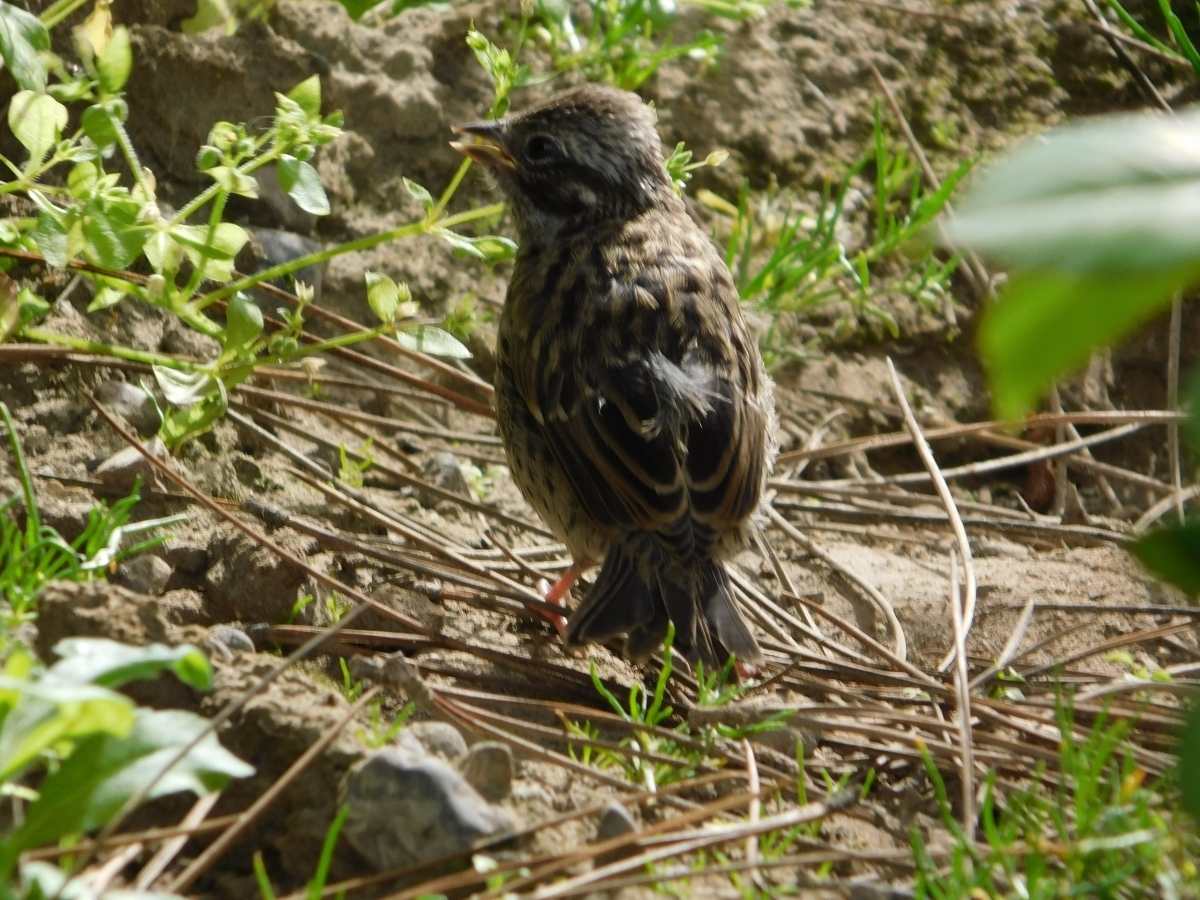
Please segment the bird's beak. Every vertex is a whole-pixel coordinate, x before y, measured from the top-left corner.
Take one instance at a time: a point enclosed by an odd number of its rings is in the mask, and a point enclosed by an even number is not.
[[[500,124],[495,122],[481,122],[452,128],[454,133],[476,138],[476,142],[460,141],[451,142],[452,147],[492,171],[503,174],[513,174],[517,167],[515,161],[505,148]]]

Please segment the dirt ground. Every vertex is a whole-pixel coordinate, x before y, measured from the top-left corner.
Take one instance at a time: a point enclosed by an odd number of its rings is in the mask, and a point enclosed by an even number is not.
[[[396,644],[348,638],[277,680],[222,729],[221,741],[258,771],[224,793],[212,816],[243,810],[349,709],[337,657],[414,647],[426,679],[439,688],[605,708],[587,677],[592,662],[600,676],[624,687],[656,676],[599,646],[567,653],[546,623],[523,612],[513,597],[487,600],[486,578],[454,582],[420,544],[296,477],[303,461],[337,472],[339,444],[354,450],[370,434],[377,462],[354,495],[424,538],[527,586],[566,563],[509,478],[492,421],[432,400],[389,392],[261,378],[250,384],[392,419],[410,430],[342,420],[258,394],[233,397],[295,455],[230,419],[185,446],[172,465],[229,511],[250,497],[389,554],[393,563],[235,511],[286,549],[444,639],[412,642],[412,630],[372,610],[350,627],[406,636]],[[977,2],[818,0],[810,5],[773,2],[759,18],[736,24],[685,6],[674,27],[680,40],[706,26],[724,41],[718,65],[702,71],[688,59],[665,64],[641,91],[657,107],[664,144],[731,152],[722,167],[700,170],[691,185],[734,200],[745,179],[753,190],[788,189],[811,202],[866,149],[885,78],[937,174],[944,176],[965,158],[989,156],[1067,117],[1147,106],[1133,81],[1076,0],[981,0]],[[248,121],[271,114],[274,94],[318,73],[326,109],[344,111],[346,133],[317,160],[333,213],[318,221],[281,199],[230,204],[234,222],[298,234],[325,246],[397,227],[421,215],[402,178],[439,190],[458,167],[449,127],[484,114],[492,89],[463,40],[469,24],[500,38],[511,33],[516,1],[419,5],[378,26],[357,25],[333,1],[279,0],[266,22],[246,22],[234,36],[181,34],[189,0],[113,0],[114,20],[132,26],[135,69],[129,83],[130,134],[169,206],[181,205],[201,187],[192,161],[215,120]],[[1053,671],[1083,688],[1200,659],[1191,619],[1171,614],[1185,598],[1149,579],[1124,549],[1138,519],[1163,496],[1146,482],[1170,482],[1163,427],[1094,446],[1094,460],[1143,477],[1124,480],[1071,458],[1066,508],[1053,513],[1056,470],[1040,463],[952,480],[973,554],[979,604],[966,644],[974,672],[999,659],[1028,603],[1034,610],[1011,666],[1031,680],[1028,695],[1045,700]],[[953,643],[949,574],[954,534],[927,482],[888,488],[885,478],[925,470],[910,445],[780,464],[775,508],[826,554],[825,560],[774,524],[763,531],[779,565],[755,546],[734,560],[775,674],[793,647],[806,647],[806,665],[762,693],[780,704],[803,708],[881,694],[825,659],[796,626],[812,614],[785,594],[815,600],[833,619],[814,619],[829,639],[880,661],[836,622],[849,623],[892,650],[896,631],[855,576],[887,598],[905,635],[908,662],[933,673]],[[214,714],[342,610],[326,585],[243,536],[210,508],[161,495],[138,506],[136,518],[188,513],[157,553],[171,572],[153,597],[117,588],[64,589],[43,601],[36,646],[47,653],[57,638],[85,633],[139,642],[192,640],[213,651],[218,687],[202,697],[166,681],[143,688],[138,700]],[[956,279],[953,321],[897,295],[879,298],[902,328],[896,340],[863,323],[848,336],[835,327],[847,305],[830,303],[793,324],[810,350],[776,369],[783,452],[801,450],[825,421],[824,444],[904,430],[885,364],[892,357],[925,428],[989,419],[985,382],[972,348],[979,299]],[[83,398],[107,382],[147,379],[145,371],[68,358],[9,362],[0,367],[0,397],[13,409],[46,520],[72,538],[96,499],[121,496],[97,476],[98,465],[127,446]],[[284,890],[298,889],[310,875],[348,770],[369,752],[348,727],[195,888],[210,897],[258,897],[249,862],[257,849]],[[470,364],[485,380],[508,269],[463,262],[435,238],[416,238],[333,259],[321,274],[318,304],[360,321],[370,321],[362,284],[367,269],[407,281],[424,310],[437,315],[471,296],[482,314]],[[55,303],[46,330],[203,357],[213,350],[158,310],[129,303],[89,316],[87,285],[29,265],[17,271]],[[1162,409],[1166,404],[1167,324],[1159,320],[1061,388],[1066,411]],[[828,817],[819,839],[842,850],[904,851],[913,823],[942,840],[928,783],[917,767],[899,767],[874,801]],[[512,793],[500,804],[526,828],[628,793],[518,745]],[[838,719],[814,717],[808,771],[848,772],[882,753]],[[579,818],[541,830],[497,854],[558,855],[592,840],[595,823]],[[969,436],[934,444],[942,468],[969,465],[1010,451]],[[1172,103],[1188,100],[1187,72],[1148,57],[1144,71]],[[835,876],[904,882],[909,872],[877,861],[839,862]],[[169,797],[138,813],[139,824],[176,822],[191,802]],[[351,847],[339,848],[331,879],[367,874],[375,868]],[[222,653],[216,629],[229,624],[249,633],[255,652]],[[321,377],[354,377],[379,389],[395,383],[334,359]],[[1185,372],[1198,356],[1200,317],[1188,309],[1182,337]],[[727,878],[692,881],[691,895],[733,896]],[[570,82],[561,78],[514,94],[515,109]],[[763,764],[786,772],[792,747],[761,746]],[[487,201],[490,188],[473,174],[456,203]],[[0,454],[0,497],[18,491],[11,458]],[[562,727],[546,709],[503,710],[545,727]],[[378,358],[426,378],[420,366],[379,351]],[[651,804],[636,814],[648,826],[667,814]],[[476,493],[467,497],[458,467],[465,467]],[[519,549],[520,567],[499,547]]]

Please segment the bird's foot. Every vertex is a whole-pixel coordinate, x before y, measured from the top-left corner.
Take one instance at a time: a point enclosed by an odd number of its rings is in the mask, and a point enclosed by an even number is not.
[[[537,588],[546,603],[555,604],[568,610],[571,599],[570,590],[574,583],[591,564],[589,560],[582,563],[574,563],[552,587],[546,579],[539,580]],[[567,623],[566,617],[543,609],[536,610],[549,621],[560,635],[564,633]]]
[[[759,673],[759,667],[753,664],[739,661],[735,661],[734,670],[737,676],[739,682],[749,679],[757,677]]]
[[[537,589],[547,603],[553,603],[567,609],[570,601],[570,588],[555,594],[559,586],[558,583],[552,587],[546,579],[541,579],[537,584]],[[563,634],[566,628],[567,620],[565,616],[551,612],[543,608],[538,608],[536,612],[548,620],[555,628],[559,635]]]

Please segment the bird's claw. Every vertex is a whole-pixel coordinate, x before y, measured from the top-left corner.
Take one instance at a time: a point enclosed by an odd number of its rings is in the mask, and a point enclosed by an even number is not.
[[[537,584],[537,590],[546,602],[556,604],[566,609],[570,600],[570,587],[555,594],[554,590],[558,585],[552,587],[546,579],[540,579]],[[567,621],[565,616],[540,608],[536,611],[551,623],[560,636],[565,632]]]

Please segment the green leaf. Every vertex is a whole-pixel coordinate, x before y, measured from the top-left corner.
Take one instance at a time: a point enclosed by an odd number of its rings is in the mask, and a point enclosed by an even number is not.
[[[117,688],[132,680],[156,678],[163,670],[170,670],[183,682],[198,690],[208,690],[212,683],[212,670],[205,654],[193,645],[168,646],[160,644],[133,646],[102,638],[70,638],[60,640],[52,650],[60,658],[47,672],[43,679],[79,683],[91,683],[110,688]]]
[[[170,234],[185,250],[186,254],[193,264],[199,266],[203,254],[207,257],[204,267],[204,275],[214,281],[227,281],[232,278],[233,260],[249,238],[244,229],[232,223],[221,222],[217,225],[211,244],[208,243],[209,230],[208,226],[197,226],[177,225],[171,229]]]
[[[1200,823],[1200,702],[1194,697],[1181,735],[1178,754],[1179,758],[1179,779],[1183,805],[1196,821]]]
[[[97,61],[97,72],[101,92],[105,95],[113,95],[119,93],[129,77],[132,64],[132,58],[129,31],[123,26],[118,26],[113,29],[106,46]]]
[[[409,300],[411,296],[407,285],[399,285],[387,275],[366,271],[365,276],[368,303],[376,317],[384,324],[390,324],[395,320],[400,304]]]
[[[30,154],[30,159],[36,163],[40,163],[49,149],[58,141],[61,132],[68,122],[67,108],[53,98],[46,94],[23,90],[14,95],[9,103],[8,123],[13,133]]]
[[[1095,121],[1070,124],[1038,137],[993,165],[961,204],[954,219],[942,222],[942,238],[951,245],[976,249],[1011,266],[1112,272],[1184,265],[1200,258],[1200,111],[1194,110],[1174,117],[1114,116]]]
[[[497,236],[489,236],[470,238],[444,228],[439,228],[434,231],[450,244],[456,254],[461,257],[481,259],[489,266],[514,257],[517,251],[517,245],[510,239]]]
[[[89,314],[110,308],[115,305],[126,295],[127,291],[111,286],[104,286],[99,289],[85,311]]]
[[[1092,352],[1110,343],[1166,306],[1174,293],[1200,277],[1200,261],[1188,266],[1140,272],[1114,272],[1086,275],[1060,271],[1035,271],[1015,276],[1004,291],[1000,301],[985,311],[978,338],[980,353],[988,370],[996,415],[1002,418],[1017,418],[1033,407],[1053,380],[1084,365]]]
[[[106,202],[99,196],[89,201],[84,208],[83,233],[87,243],[85,254],[92,263],[111,269],[123,269],[137,258],[151,232],[150,226],[138,222],[142,204],[132,200]]]
[[[311,118],[319,117],[321,104],[321,88],[319,76],[314,75],[300,83],[287,93],[287,97],[292,100]]]
[[[158,711],[138,708],[131,731],[121,737],[109,734],[92,735],[80,741],[71,755],[41,785],[39,799],[28,808],[24,822],[4,843],[5,851],[12,852],[59,841],[65,835],[93,830],[108,821],[128,799],[154,781],[147,800],[186,790],[201,796],[223,788],[231,778],[248,777],[255,770],[219,745],[216,735],[209,733],[177,763],[161,774],[173,757],[208,726],[208,720],[180,710]]]
[[[199,402],[219,390],[218,383],[211,375],[203,372],[184,372],[163,366],[153,365],[152,370],[158,385],[168,403],[176,407],[185,408]]]
[[[133,724],[134,703],[128,698],[100,686],[23,681],[0,675],[0,691],[16,691],[20,698],[0,727],[0,782],[8,781],[46,749],[61,741],[100,731],[120,735],[126,733]]]
[[[459,340],[443,329],[432,326],[416,326],[396,333],[395,338],[405,348],[435,356],[440,356],[463,359],[471,358],[472,354]]]
[[[69,230],[58,216],[43,211],[39,216],[37,225],[29,232],[29,236],[50,267],[55,268],[64,268],[73,255],[69,250]]]
[[[220,186],[231,193],[257,200],[259,196],[259,186],[257,180],[238,169],[230,166],[214,166],[206,171]]]
[[[25,91],[44,91],[46,86],[46,70],[37,54],[50,52],[50,40],[48,31],[37,17],[9,3],[0,1],[0,54],[18,86]]]
[[[212,424],[224,415],[228,407],[227,391],[219,380],[214,380],[215,389],[200,401],[184,408],[170,411],[165,418],[158,434],[169,448],[174,450],[186,439],[205,432]]]
[[[303,210],[315,215],[328,215],[330,211],[329,203],[316,169],[309,164],[288,155],[282,155],[278,163],[277,169],[280,185],[292,200]]]
[[[118,134],[113,120],[105,106],[97,104],[87,107],[81,115],[81,126],[86,136],[102,151],[115,147],[118,141]]]
[[[143,248],[146,257],[157,272],[173,272],[177,271],[182,261],[184,253],[183,248],[171,238],[168,232],[157,230],[151,234]]]
[[[225,0],[198,0],[196,15],[181,22],[181,31],[186,34],[197,34],[219,26],[224,26],[228,30],[231,23],[236,23],[236,19]]]
[[[401,179],[409,194],[422,203],[427,214],[431,211],[434,205],[434,201],[429,191],[421,185],[405,177]]]
[[[96,165],[89,161],[83,161],[74,166],[68,176],[68,188],[72,196],[78,199],[83,199],[93,193],[99,181],[99,172]]]
[[[1200,596],[1200,523],[1191,523],[1179,527],[1160,530],[1142,537],[1130,548],[1140,561],[1156,576],[1178,587],[1191,597]]]
[[[6,274],[0,272],[0,343],[6,343],[15,332],[18,326],[20,316],[19,291],[18,285]]]
[[[260,308],[248,295],[239,291],[228,300],[226,311],[226,332],[223,348],[227,351],[248,349],[263,331],[264,321]]]
[[[23,286],[18,296],[19,316],[18,328],[23,328],[46,315],[51,307],[49,303],[31,290],[28,286]]]

